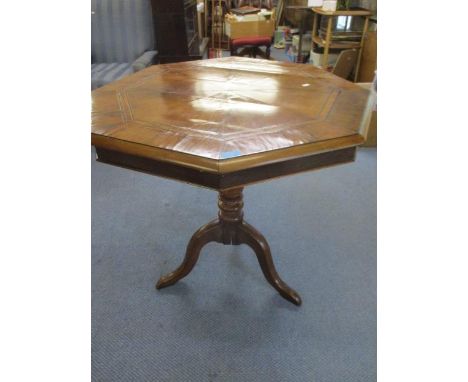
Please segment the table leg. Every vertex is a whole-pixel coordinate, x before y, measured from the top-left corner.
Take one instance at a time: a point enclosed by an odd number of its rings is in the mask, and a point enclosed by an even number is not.
[[[328,16],[327,25],[326,39],[324,48],[323,61],[322,67],[323,69],[327,70],[328,64],[328,59],[330,46],[332,29],[332,16]]]
[[[249,246],[254,250],[263,273],[268,282],[277,290],[282,297],[297,305],[301,305],[301,297],[281,279],[275,268],[268,243],[261,233],[243,220],[243,202],[242,187],[223,191],[220,190],[218,204],[219,208],[218,219],[215,220],[200,228],[192,237],[187,247],[185,258],[178,268],[174,271],[160,278],[156,286],[159,289],[172,285],[190,273],[199,258],[200,252],[204,245],[210,242],[218,242],[226,245],[230,244],[235,245],[245,244]]]
[[[161,277],[157,283],[156,288],[159,289],[172,285],[190,273],[199,258],[200,252],[204,245],[210,242],[214,241],[216,242],[220,240],[222,232],[220,228],[219,222],[215,220],[202,227],[196,232],[194,234],[188,244],[184,260],[176,270],[166,275]]]

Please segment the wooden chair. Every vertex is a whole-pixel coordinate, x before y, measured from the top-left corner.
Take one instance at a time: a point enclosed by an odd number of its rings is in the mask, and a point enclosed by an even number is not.
[[[352,72],[355,66],[357,59],[358,53],[356,49],[345,50],[341,51],[338,57],[335,65],[333,69],[332,68],[332,73],[344,79],[348,79]]]

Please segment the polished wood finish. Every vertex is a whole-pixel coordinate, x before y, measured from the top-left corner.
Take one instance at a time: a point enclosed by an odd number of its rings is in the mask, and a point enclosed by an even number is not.
[[[161,278],[157,284],[158,288],[169,286],[188,274],[193,268],[204,245],[212,241],[232,245],[247,244],[254,250],[266,279],[285,298],[297,305],[301,303],[300,297],[281,280],[274,267],[269,247],[264,237],[243,219],[242,187],[246,185],[300,172],[354,161],[356,147],[364,141],[364,112],[368,104],[368,91],[325,71],[310,66],[236,57],[154,66],[92,91],[92,140],[99,161],[131,169],[211,188],[219,192],[219,218],[198,230],[189,242],[184,261],[175,271]]]
[[[92,94],[92,142],[96,147],[159,160],[180,166],[194,168],[220,174],[311,155],[358,145],[364,141],[359,129],[368,95],[368,91],[311,65],[301,65],[238,57],[226,58],[153,66],[95,90]]]
[[[219,192],[218,206],[219,206],[218,218],[205,225],[195,232],[188,244],[184,260],[176,270],[160,278],[155,287],[159,289],[172,285],[189,274],[194,267],[199,257],[202,248],[209,242],[216,242],[227,245],[236,245],[245,244],[251,247],[255,253],[260,266],[263,273],[268,282],[279,292],[281,296],[296,305],[301,305],[301,299],[297,292],[288,286],[280,277],[275,268],[268,243],[261,233],[260,233],[243,219],[243,198],[242,194],[243,188],[239,187]]]

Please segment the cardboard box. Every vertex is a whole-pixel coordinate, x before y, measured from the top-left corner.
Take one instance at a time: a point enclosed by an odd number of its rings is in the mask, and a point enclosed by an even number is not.
[[[235,39],[245,37],[270,36],[273,36],[275,29],[275,14],[274,12],[268,20],[243,20],[227,15],[225,19],[225,29],[226,35],[232,39]]]

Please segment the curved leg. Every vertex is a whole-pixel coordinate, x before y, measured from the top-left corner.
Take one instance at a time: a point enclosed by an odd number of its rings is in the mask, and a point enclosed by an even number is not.
[[[268,282],[277,290],[282,297],[297,305],[301,305],[301,297],[283,281],[279,276],[275,268],[268,243],[261,233],[243,220],[243,202],[242,187],[220,190],[218,201],[219,210],[217,219],[200,228],[192,237],[187,247],[185,257],[183,261],[176,270],[160,278],[155,287],[159,289],[172,285],[189,274],[194,267],[198,259],[203,246],[209,242],[218,242],[226,245],[230,244],[234,245],[247,244],[254,250],[263,273]]]
[[[244,221],[239,226],[238,237],[240,242],[249,245],[254,250],[263,273],[268,282],[278,291],[281,296],[296,305],[301,305],[302,301],[298,293],[291,288],[281,279],[276,270],[274,265],[269,246],[264,236],[253,227]]]
[[[221,226],[218,220],[215,220],[202,227],[194,233],[187,247],[184,260],[176,270],[166,275],[162,276],[156,284],[156,288],[159,289],[172,285],[187,275],[188,275],[195,265],[199,257],[202,247],[209,242],[216,241],[220,241],[222,236],[222,231]]]

